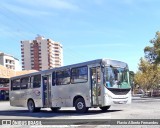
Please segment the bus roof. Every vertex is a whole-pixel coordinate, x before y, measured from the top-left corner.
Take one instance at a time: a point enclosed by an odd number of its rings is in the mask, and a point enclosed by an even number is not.
[[[49,71],[51,71],[54,70],[52,71],[61,70],[66,68],[70,68],[82,66],[91,64],[100,63],[104,65],[106,65],[116,67],[121,67],[128,68],[128,67],[127,63],[122,62],[120,61],[108,59],[95,59],[97,60],[93,60],[80,63],[74,64],[69,65],[55,68],[50,69],[37,72],[26,74],[18,76],[12,77],[11,79],[19,78],[20,77],[24,77],[30,75],[32,75],[30,76],[43,73],[47,72],[46,73]]]

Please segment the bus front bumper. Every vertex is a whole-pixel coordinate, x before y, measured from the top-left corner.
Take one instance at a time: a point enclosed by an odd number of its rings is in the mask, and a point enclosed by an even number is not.
[[[131,97],[129,96],[119,96],[111,97],[107,95],[105,95],[104,98],[104,102],[103,106],[105,106],[115,104],[130,104],[131,102]]]
[[[116,98],[112,98],[112,103],[115,104],[127,104],[128,100],[128,98],[120,99]]]

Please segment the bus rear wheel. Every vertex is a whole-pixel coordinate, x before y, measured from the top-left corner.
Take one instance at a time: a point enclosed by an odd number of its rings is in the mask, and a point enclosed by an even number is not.
[[[35,104],[33,100],[29,100],[27,104],[29,112],[31,112],[31,113],[40,111],[41,108],[37,108],[36,109]]]
[[[103,106],[105,107],[101,107],[99,108],[103,111],[107,111],[111,106]]]
[[[75,102],[75,107],[77,112],[80,113],[84,113],[88,111],[88,109],[85,104],[85,102],[83,98],[78,98]]]

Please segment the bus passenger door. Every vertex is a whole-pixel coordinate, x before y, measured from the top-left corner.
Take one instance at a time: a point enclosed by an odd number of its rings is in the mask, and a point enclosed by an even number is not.
[[[44,75],[46,76],[42,76],[43,88],[43,106],[46,107],[51,107],[51,75]]]
[[[100,104],[101,89],[101,82],[100,71],[100,67],[92,67],[94,68],[90,68],[91,80],[91,104],[94,106],[96,106]]]

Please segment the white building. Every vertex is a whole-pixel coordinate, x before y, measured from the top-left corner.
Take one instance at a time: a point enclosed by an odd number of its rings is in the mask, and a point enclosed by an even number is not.
[[[62,45],[58,42],[56,42],[50,39],[47,39],[43,38],[45,37],[39,36],[34,39],[36,40],[33,40],[21,41],[21,47],[22,65],[22,69],[25,70],[33,70],[31,69],[38,70],[44,70],[53,68],[62,66],[63,64],[63,52]]]
[[[0,64],[3,65],[3,66],[8,68],[9,69],[15,70],[16,71],[20,71],[21,69],[20,64],[18,59],[10,55],[0,52]]]

